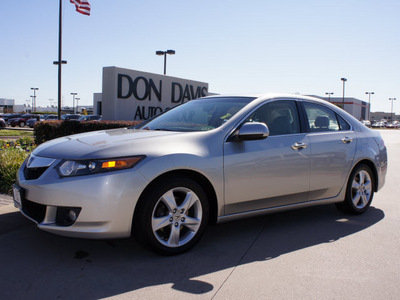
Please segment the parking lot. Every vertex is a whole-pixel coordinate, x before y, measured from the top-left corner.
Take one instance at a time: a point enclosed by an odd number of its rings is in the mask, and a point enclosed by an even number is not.
[[[147,251],[130,240],[112,240],[104,241],[74,239],[55,236],[38,230],[33,223],[26,219],[11,205],[0,205],[0,299],[40,298],[61,299],[96,299],[100,298],[137,299],[244,299],[400,299],[400,206],[399,202],[400,184],[400,130],[380,130],[387,144],[389,156],[389,168],[385,187],[375,195],[370,210],[362,216],[344,215],[332,205],[310,208],[249,219],[212,226],[198,245],[187,253],[172,257],[163,257]]]

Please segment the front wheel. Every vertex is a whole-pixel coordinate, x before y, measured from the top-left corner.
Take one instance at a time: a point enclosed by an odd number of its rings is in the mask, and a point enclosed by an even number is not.
[[[372,201],[374,193],[374,182],[375,178],[370,168],[366,165],[363,164],[356,167],[352,172],[349,179],[347,186],[345,201],[340,203],[336,204],[339,209],[343,211],[349,212],[355,214],[360,214],[365,212],[369,207]]]
[[[141,199],[134,217],[133,230],[133,234],[140,243],[163,255],[172,255],[181,253],[188,250],[196,244],[204,233],[208,221],[209,213],[209,209],[208,200],[203,188],[196,182],[190,179],[184,178],[173,178],[152,186],[148,191]]]
[[[19,124],[19,127],[25,127],[25,122],[21,121]]]

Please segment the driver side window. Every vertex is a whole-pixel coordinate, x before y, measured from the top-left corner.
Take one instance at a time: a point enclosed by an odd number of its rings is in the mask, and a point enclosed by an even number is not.
[[[300,133],[300,127],[297,108],[295,101],[277,101],[269,102],[265,104],[256,110],[245,122],[260,122],[265,123],[268,127],[270,132],[270,136],[279,135],[293,134]]]

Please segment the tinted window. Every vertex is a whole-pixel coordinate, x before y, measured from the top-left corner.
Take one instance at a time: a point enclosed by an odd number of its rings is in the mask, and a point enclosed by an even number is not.
[[[311,132],[339,131],[340,129],[339,124],[337,120],[335,112],[323,106],[316,104],[308,103],[304,103],[305,108],[308,120],[310,133]]]
[[[279,135],[300,133],[300,128],[298,114],[296,104],[294,101],[273,101],[275,102],[270,102],[257,109],[245,122],[260,122],[264,123],[268,126],[271,136],[275,135]]]

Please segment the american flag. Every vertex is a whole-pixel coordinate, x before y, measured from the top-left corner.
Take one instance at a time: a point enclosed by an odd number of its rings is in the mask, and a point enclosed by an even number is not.
[[[90,16],[90,10],[91,6],[87,0],[70,0],[71,3],[75,4],[76,8],[76,11],[82,14]]]

